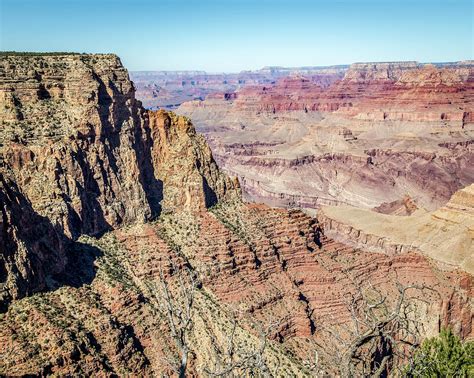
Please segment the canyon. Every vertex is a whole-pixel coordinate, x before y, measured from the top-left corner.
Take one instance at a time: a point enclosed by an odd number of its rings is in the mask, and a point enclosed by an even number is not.
[[[136,97],[134,85],[118,57],[112,54],[3,54],[0,58],[0,229],[0,375],[160,375],[205,376],[258,374],[268,376],[356,375],[373,371],[387,375],[404,366],[413,350],[396,341],[407,339],[414,346],[448,326],[463,339],[473,339],[472,217],[474,208],[472,139],[472,63],[438,68],[407,64],[351,66],[342,79],[341,72],[294,73],[276,79],[270,86],[259,82],[225,94],[209,93],[205,100],[182,103],[177,110],[193,118],[163,110],[146,110]],[[392,239],[394,225],[406,218],[414,219],[420,234]],[[375,306],[381,312],[361,326],[357,320]],[[425,245],[436,236],[444,240],[435,251]],[[442,236],[436,234],[438,228],[447,230]],[[449,256],[443,248],[455,248]]]
[[[474,182],[474,156],[473,152],[474,66],[472,60],[448,64],[420,64],[416,62],[364,63],[352,64],[338,80],[330,72],[327,80],[314,80],[299,73],[278,79],[272,84],[248,86],[229,93],[214,94],[201,101],[184,102],[176,111],[192,118],[198,131],[204,133],[212,149],[217,162],[229,174],[238,176],[246,199],[271,205],[317,209],[324,205],[348,205],[364,208],[373,208],[409,197],[418,207],[432,211],[445,204],[456,191]]]
[[[137,96],[142,102],[144,107],[151,109],[163,109],[172,110],[178,108],[182,103],[193,100],[203,100],[209,96],[233,91],[248,86],[264,84],[271,85],[275,83],[277,79],[287,77],[291,75],[300,74],[306,75],[316,80],[323,78],[327,82],[342,77],[347,66],[339,66],[317,67],[296,67],[290,68],[273,66],[251,71],[243,71],[239,73],[208,73],[204,71],[132,71],[130,75],[136,87]]]

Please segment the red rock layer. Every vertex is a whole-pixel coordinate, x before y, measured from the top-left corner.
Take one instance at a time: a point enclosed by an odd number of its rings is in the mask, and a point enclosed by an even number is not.
[[[306,111],[337,112],[344,116],[368,120],[427,121],[453,121],[462,125],[473,122],[473,110],[471,105],[474,100],[474,70],[471,62],[461,62],[456,65],[441,67],[402,62],[404,63],[382,63],[352,64],[343,79],[336,81],[296,77],[280,79],[275,85],[253,86],[246,87],[225,98],[234,101],[236,109],[271,112]]]
[[[159,311],[160,301],[157,286],[163,277],[176,294],[180,274],[194,274],[198,282],[190,341],[188,375],[203,375],[219,344],[224,344],[231,312],[236,314],[239,325],[236,341],[254,351],[258,325],[278,324],[271,331],[265,357],[270,373],[293,376],[309,374],[303,362],[314,340],[323,340],[322,327],[350,327],[350,313],[344,298],[370,282],[393,301],[397,284],[420,284],[434,289],[432,296],[416,290],[411,298],[419,301],[420,320],[425,327],[423,337],[449,323],[464,337],[472,337],[472,277],[459,272],[443,272],[422,256],[405,249],[396,254],[366,252],[326,238],[316,220],[301,212],[245,204],[240,200],[238,183],[221,173],[202,137],[197,136],[189,120],[166,112],[145,112],[133,98],[133,89],[115,56],[76,56],[65,58],[26,58],[26,64],[13,57],[7,68],[15,84],[7,91],[17,110],[2,131],[1,224],[2,259],[0,266],[2,313],[0,319],[0,375],[172,375],[178,349],[165,314]],[[26,137],[21,131],[36,115],[40,121],[50,113],[61,121],[53,136],[43,135],[38,124]],[[80,100],[68,101],[60,86],[75,86]],[[76,123],[70,122],[75,110],[83,112]],[[71,72],[80,79],[69,82]]]
[[[453,273],[440,280],[435,268],[422,256],[409,251],[395,255],[367,253],[326,238],[315,221],[301,212],[270,209],[259,204],[241,208],[241,214],[235,219],[225,212],[215,212],[220,220],[231,229],[240,225],[240,230],[251,236],[247,242],[250,250],[241,245],[242,238],[238,241],[229,240],[228,232],[220,231],[213,239],[218,241],[221,234],[226,236],[225,244],[228,251],[227,256],[214,253],[209,256],[205,248],[201,249],[202,256],[197,250],[197,259],[206,261],[206,256],[216,264],[220,263],[228,268],[205,281],[219,297],[228,302],[244,303],[249,312],[262,319],[281,316],[286,317],[285,333],[278,335],[284,338],[288,335],[302,337],[310,336],[318,326],[318,320],[325,323],[329,318],[333,323],[348,322],[350,315],[343,296],[360,285],[369,283],[393,295],[396,281],[404,285],[415,284],[440,287],[441,296],[450,295],[469,275]],[[470,320],[461,315],[455,326],[466,335],[472,333]],[[434,320],[439,313],[440,302],[433,298],[433,307],[428,310],[427,318]],[[218,226],[205,215],[206,227],[200,228],[214,233]],[[457,304],[458,312],[462,305]]]

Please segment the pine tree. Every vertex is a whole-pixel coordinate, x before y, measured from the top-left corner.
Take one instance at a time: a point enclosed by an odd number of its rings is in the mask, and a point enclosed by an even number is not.
[[[407,366],[404,374],[409,377],[474,377],[474,342],[461,342],[460,338],[453,334],[450,329],[442,329],[438,337],[431,338],[424,341],[422,345],[415,353],[412,363]]]

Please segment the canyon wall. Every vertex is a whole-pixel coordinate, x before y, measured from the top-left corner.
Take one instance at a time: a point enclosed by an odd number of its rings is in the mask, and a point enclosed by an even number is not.
[[[178,112],[192,117],[198,130],[205,134],[217,160],[224,170],[240,178],[246,199],[289,207],[319,208],[322,204],[346,204],[366,208],[373,208],[409,197],[421,208],[433,210],[445,204],[456,191],[474,182],[472,142],[474,138],[473,110],[474,106],[474,66],[471,60],[449,64],[435,65],[412,62],[370,63],[357,63],[350,66],[343,78],[335,80],[312,79],[299,74],[278,79],[274,84],[247,86],[234,92],[211,96],[203,101],[193,101],[182,104]]]
[[[238,192],[238,184],[221,175],[204,141],[198,137],[189,121],[181,117],[171,117],[165,113],[148,113],[135,98],[133,85],[118,57],[114,55],[77,55],[60,56],[5,56],[1,60],[3,74],[1,85],[2,128],[0,135],[2,187],[2,196],[12,204],[23,203],[28,205],[4,208],[4,226],[8,243],[14,243],[19,249],[32,248],[35,256],[51,256],[51,262],[65,260],[58,245],[76,239],[82,234],[98,235],[123,225],[154,219],[160,214],[162,205],[169,211],[180,205],[196,208],[209,207],[232,191]],[[33,281],[21,266],[28,262],[12,257],[2,267],[2,282],[15,282],[21,275],[23,280],[40,289],[46,286],[43,273]],[[52,246],[46,236],[44,242],[21,240],[21,234],[11,228],[11,223],[22,230],[29,218],[36,221],[30,225],[36,234],[46,227]],[[5,283],[4,290],[14,297],[30,291]],[[182,191],[178,183],[193,181],[194,191]],[[187,162],[174,171],[177,166],[167,164],[178,156]],[[16,214],[23,208],[30,208],[30,215]],[[51,263],[51,274],[56,273],[56,263]],[[6,220],[19,219],[18,224]],[[185,151],[190,156],[179,156]],[[41,264],[31,264],[38,268]]]
[[[420,338],[437,334],[441,326],[451,326],[462,338],[472,338],[472,276],[461,270],[447,269],[437,261],[412,250],[374,252],[329,238],[318,221],[299,210],[285,210],[241,201],[239,183],[220,171],[203,137],[197,134],[189,119],[166,111],[148,112],[141,107],[127,74],[116,55],[2,56],[2,107],[1,151],[2,163],[0,174],[1,242],[0,375],[178,375],[183,348],[180,343],[187,342],[186,375],[201,376],[222,370],[222,360],[232,339],[235,343],[236,375],[250,371],[283,376],[302,376],[315,374],[308,361],[318,350],[322,358],[317,370],[325,374],[337,374],[330,347],[335,341],[324,330],[338,331],[350,343],[351,311],[345,299],[376,286],[391,304],[402,286],[415,285],[407,300],[415,307],[417,318],[424,326]],[[169,296],[179,298],[173,303],[180,303],[192,294],[191,325],[180,340],[160,306]],[[464,195],[460,194],[451,207],[459,205]],[[299,166],[299,161],[287,164],[291,170]],[[165,282],[167,297],[159,296]],[[192,279],[196,286],[182,286]],[[267,148],[264,142],[251,148]]]

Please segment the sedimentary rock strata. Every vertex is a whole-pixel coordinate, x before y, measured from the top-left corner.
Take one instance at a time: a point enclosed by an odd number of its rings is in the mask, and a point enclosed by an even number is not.
[[[0,139],[4,165],[12,171],[16,181],[39,214],[47,217],[68,235],[74,237],[84,233],[90,234],[99,233],[125,222],[148,219],[157,212],[151,208],[146,194],[153,191],[154,183],[139,161],[146,161],[147,149],[142,117],[143,112],[135,99],[132,85],[125,70],[115,55],[73,55],[71,56],[34,57],[2,56],[3,77],[0,89],[13,100],[22,115],[13,120],[2,119],[3,125]],[[9,103],[3,102],[1,106],[8,109]]]
[[[184,370],[191,376],[215,375],[230,366],[236,375],[250,371],[283,376],[301,376],[315,374],[308,362],[320,344],[324,346],[318,372],[338,374],[329,346],[335,343],[324,330],[333,329],[350,342],[351,311],[345,299],[377,286],[390,303],[395,301],[399,287],[414,285],[407,299],[416,310],[416,319],[424,325],[420,338],[437,333],[440,327],[448,325],[464,338],[472,337],[472,276],[461,271],[441,269],[421,254],[407,248],[394,255],[355,248],[349,243],[336,241],[324,234],[325,221],[320,222],[299,210],[283,210],[241,201],[239,183],[220,171],[203,137],[198,135],[189,119],[164,111],[146,112],[135,98],[133,87],[116,55],[41,56],[1,58],[6,75],[2,78],[3,106],[10,111],[2,112],[0,197],[1,220],[0,301],[0,375],[172,375]],[[462,212],[470,191],[454,197],[448,211]],[[185,310],[175,312],[162,305],[171,303]],[[231,342],[234,364],[225,359]],[[185,313],[191,316],[185,326],[180,320]],[[269,144],[259,143],[251,148],[266,148]],[[300,165],[299,161],[287,165],[290,170]],[[53,126],[53,136],[44,131]],[[170,310],[175,322],[169,320]]]
[[[334,236],[338,239],[343,239],[350,244],[362,246],[370,249],[395,253],[412,250],[416,250],[438,261],[459,267],[468,272],[474,274],[474,235],[473,230],[474,214],[473,210],[474,198],[474,184],[456,192],[446,205],[433,212],[419,210],[404,216],[381,214],[373,211],[344,206],[338,207],[323,207],[318,215],[319,220],[326,233]]]
[[[283,206],[296,206],[317,208],[321,205],[338,203],[370,208],[401,200],[408,195],[418,207],[433,210],[446,203],[454,192],[474,182],[472,141],[474,137],[474,125],[472,119],[474,99],[473,65],[471,61],[440,65],[424,65],[413,62],[377,63],[359,63],[351,65],[342,79],[313,81],[310,77],[294,76],[278,79],[274,85],[247,86],[221,98],[213,96],[203,101],[193,101],[182,104],[178,111],[192,117],[198,130],[205,133],[218,163],[228,172],[241,178],[244,193],[248,199]]]

